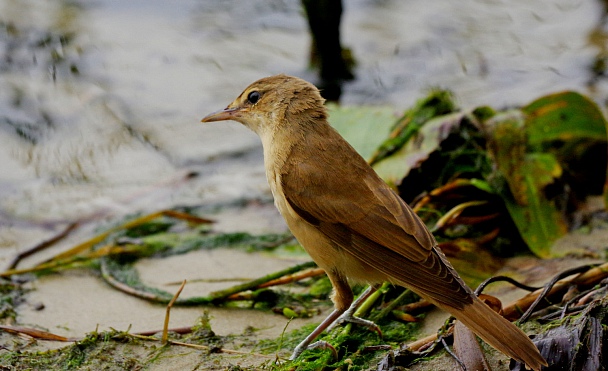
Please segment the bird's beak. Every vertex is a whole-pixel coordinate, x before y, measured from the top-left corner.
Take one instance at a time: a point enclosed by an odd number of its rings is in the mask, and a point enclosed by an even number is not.
[[[227,108],[212,113],[204,117],[200,122],[211,122],[227,120],[233,120],[237,117],[240,110],[237,108],[233,108],[227,107]]]

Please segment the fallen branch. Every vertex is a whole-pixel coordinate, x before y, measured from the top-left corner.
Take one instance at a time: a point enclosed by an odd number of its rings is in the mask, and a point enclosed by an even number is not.
[[[286,276],[289,276],[296,272],[316,266],[312,261],[293,266],[280,271],[275,272],[254,280],[225,289],[213,292],[206,296],[200,296],[181,299],[176,300],[174,304],[181,305],[199,305],[217,303],[230,300],[242,300],[242,297],[236,295],[242,292],[259,289],[263,285]],[[112,273],[108,266],[108,261],[104,259],[101,263],[101,273],[104,280],[113,287],[130,295],[153,302],[164,304],[171,302],[169,294],[155,289],[154,292],[147,291],[145,287],[132,287],[116,278]]]
[[[94,247],[105,240],[110,235],[124,229],[128,229],[136,227],[159,217],[165,216],[186,221],[192,223],[205,224],[214,222],[211,220],[172,210],[164,210],[137,218],[121,225],[110,229],[90,239],[41,263],[36,266],[23,269],[14,269],[20,260],[46,248],[61,240],[74,230],[80,223],[76,222],[67,227],[63,232],[49,240],[45,241],[31,249],[21,253],[14,258],[6,271],[0,273],[0,277],[7,277],[12,275],[29,273],[52,269],[68,265],[72,263],[95,258],[103,256],[122,253],[121,247],[117,247],[112,244],[103,247],[106,248],[111,247],[112,249],[103,252],[99,252],[100,249],[94,250]]]
[[[325,274],[324,270],[320,268],[315,268],[297,273],[296,274],[286,275],[278,279],[272,280],[265,283],[259,285],[257,288],[264,288],[274,286],[287,284],[299,281],[307,278],[314,277]]]
[[[60,241],[66,237],[78,227],[80,226],[80,222],[73,222],[67,226],[64,230],[47,240],[43,241],[31,248],[21,252],[15,256],[7,266],[6,270],[12,270],[24,259],[51,246]]]
[[[69,338],[36,329],[19,326],[0,325],[0,330],[3,330],[9,333],[18,334],[23,334],[31,337],[38,340],[56,341],[63,342],[73,342],[79,340],[75,338]]]
[[[520,318],[524,312],[533,306],[535,302],[539,302],[544,297],[552,297],[565,292],[570,285],[591,286],[595,284],[608,276],[608,262],[598,266],[589,268],[584,272],[568,278],[555,281],[551,286],[545,285],[545,287],[537,290],[512,303],[506,305],[503,309],[503,316],[508,319],[513,320]],[[558,279],[562,277],[558,275]],[[566,272],[572,272],[571,270]]]
[[[166,309],[166,313],[164,323],[162,337],[162,343],[164,346],[167,342],[168,338],[168,330],[170,315],[170,311],[175,302],[178,298],[184,288],[187,281],[185,280],[184,279],[181,285],[176,293],[172,299],[168,304]]]

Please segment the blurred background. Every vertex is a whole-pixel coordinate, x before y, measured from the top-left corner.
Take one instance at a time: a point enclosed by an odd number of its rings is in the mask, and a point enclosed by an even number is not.
[[[108,221],[129,214],[182,206],[220,203],[238,199],[269,198],[258,138],[234,122],[200,125],[202,116],[226,106],[251,82],[265,76],[284,72],[323,85],[317,69],[310,69],[311,39],[305,9],[299,0],[185,0],[174,2],[155,0],[38,1],[34,0],[0,0],[0,263],[5,264],[14,254],[51,236],[73,221]],[[564,0],[464,0],[455,2],[446,0],[344,0],[339,38],[354,60],[353,79],[340,80],[341,105],[385,105],[400,113],[435,86],[452,90],[463,108],[487,104],[499,108],[524,104],[544,94],[570,89],[589,95],[604,107],[608,91],[604,73],[607,55],[606,6],[602,1]],[[90,235],[95,222],[79,232],[80,237]]]

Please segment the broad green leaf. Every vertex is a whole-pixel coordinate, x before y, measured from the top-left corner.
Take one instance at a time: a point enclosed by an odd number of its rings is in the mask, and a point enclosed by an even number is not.
[[[546,198],[544,188],[562,175],[562,169],[554,155],[549,153],[526,153],[526,133],[524,129],[525,117],[518,111],[509,111],[495,116],[486,123],[490,134],[488,148],[493,156],[498,171],[506,181],[510,192],[501,192],[504,201],[510,214],[522,237],[532,251],[539,257],[550,257],[550,249],[554,241],[566,233],[567,229],[566,223],[561,214],[552,201]]]
[[[491,194],[495,193],[495,189],[485,180],[481,179],[473,178],[469,180],[470,184],[481,190]]]
[[[516,177],[523,183],[518,185],[523,193],[523,200],[518,200],[508,197],[504,197],[505,204],[522,237],[526,242],[533,253],[540,257],[545,258],[551,256],[551,247],[556,240],[567,233],[567,224],[562,215],[553,202],[545,197],[544,188],[561,175],[562,169],[553,154],[543,153],[533,153],[526,155],[521,167],[516,170]]]
[[[359,153],[363,157],[367,160],[369,160],[378,147],[387,137],[396,119],[393,109],[386,107],[346,107],[328,104],[329,116],[329,120],[331,124]]]
[[[411,169],[418,166],[427,159],[430,154],[440,148],[442,141],[446,139],[452,131],[457,128],[465,114],[461,112],[451,114],[434,118],[428,121],[411,137],[409,141],[396,152],[375,164],[374,168],[381,177],[390,184],[397,185],[408,175]]]
[[[526,150],[526,138],[524,129],[524,117],[518,109],[497,114],[486,123],[489,135],[488,148],[493,157],[497,168],[507,181],[511,192],[517,203],[522,204],[526,203],[526,194],[521,170],[525,156]]]
[[[388,138],[379,146],[377,151],[370,160],[370,164],[374,165],[396,152],[409,142],[411,138],[417,134],[421,127],[433,118],[454,112],[456,108],[451,92],[443,90],[434,90],[427,96],[416,102],[415,106],[404,113],[395,124]]]
[[[602,113],[596,104],[586,97],[577,93],[565,91],[540,98],[521,109],[527,114],[526,123],[526,129],[529,139],[529,143],[532,148],[541,149],[544,143],[559,140],[567,142],[596,141],[606,142],[608,139],[607,134],[606,121]],[[605,205],[608,206],[608,177],[604,187],[604,197]],[[570,153],[562,153],[562,157],[568,158]],[[564,148],[572,148],[571,145]]]
[[[529,144],[534,147],[546,142],[557,140],[566,141],[576,139],[592,139],[606,141],[606,123],[601,112],[595,103],[584,96],[574,92],[562,92],[540,98],[521,109],[526,115],[526,131],[528,135]]]

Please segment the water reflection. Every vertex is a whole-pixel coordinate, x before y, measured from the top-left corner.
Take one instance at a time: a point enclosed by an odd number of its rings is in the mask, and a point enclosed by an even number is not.
[[[0,0],[0,247],[0,259],[51,233],[61,224],[101,215],[118,215],[179,205],[193,205],[268,194],[257,137],[236,124],[199,125],[202,114],[223,107],[251,82],[263,76],[283,72],[315,81],[316,73],[307,70],[310,42],[306,21],[299,0],[213,1],[188,0],[177,2],[100,0],[95,2],[73,1]],[[475,0],[461,1],[382,1],[356,0],[344,2],[342,44],[354,50],[357,79],[343,85],[343,104],[388,104],[403,110],[433,85],[453,89],[463,106],[488,104],[497,107],[524,103],[538,96],[563,89],[575,89],[604,101],[607,95],[602,73],[594,75],[592,90],[588,85],[595,60],[603,61],[606,43],[603,2],[573,0],[497,2]],[[185,177],[190,172],[199,173],[198,178]]]
[[[311,36],[311,64],[319,70],[320,81],[317,85],[321,91],[321,95],[328,101],[339,101],[342,90],[343,81],[353,80],[354,76],[352,72],[352,55],[348,49],[342,47],[340,35],[340,28],[343,9],[341,0],[302,0]]]

